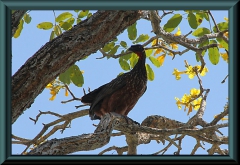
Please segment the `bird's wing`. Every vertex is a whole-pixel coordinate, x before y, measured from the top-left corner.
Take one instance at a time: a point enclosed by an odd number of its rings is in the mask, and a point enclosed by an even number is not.
[[[111,94],[121,88],[125,86],[126,84],[126,78],[127,74],[126,73],[114,79],[110,82],[104,85],[100,91],[99,91],[97,95],[93,101],[91,105],[91,110],[94,110],[94,108],[99,102],[100,101],[105,97]]]
[[[103,85],[96,89],[90,92],[82,97],[81,100],[82,103],[92,103],[98,94],[107,84]]]

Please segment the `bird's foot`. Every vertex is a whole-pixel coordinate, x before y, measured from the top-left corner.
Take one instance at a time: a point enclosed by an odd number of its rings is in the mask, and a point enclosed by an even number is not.
[[[140,122],[139,124],[138,122],[131,119],[124,115],[123,115],[128,125],[130,124],[129,121],[129,120],[133,121],[131,122],[140,126]]]

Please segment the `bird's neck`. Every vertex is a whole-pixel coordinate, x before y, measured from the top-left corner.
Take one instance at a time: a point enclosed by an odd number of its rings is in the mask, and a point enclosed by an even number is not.
[[[142,76],[147,77],[146,69],[145,65],[146,57],[145,51],[141,52],[136,52],[136,54],[137,54],[139,58],[138,61],[134,67],[132,71],[134,72],[135,71],[139,72],[139,71],[144,75]]]

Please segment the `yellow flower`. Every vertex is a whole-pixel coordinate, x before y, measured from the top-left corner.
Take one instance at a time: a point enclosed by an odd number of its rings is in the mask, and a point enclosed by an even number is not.
[[[205,76],[206,74],[207,71],[208,73],[208,70],[206,66],[205,66],[200,74],[201,76]],[[201,66],[200,65],[197,66],[198,70],[199,72],[201,68]]]
[[[56,89],[55,91],[54,89],[50,91],[51,96],[52,95],[56,95],[57,94]]]
[[[181,103],[182,105],[183,103],[178,99],[180,98],[175,97],[175,99],[177,102],[176,103],[178,107],[178,109],[181,109],[182,107]]]
[[[224,17],[224,19],[227,23],[228,22],[228,18],[226,17]]]
[[[68,96],[68,91],[66,87],[65,90],[65,96]]]
[[[163,65],[165,58],[166,55],[164,54],[158,57],[157,58],[158,62],[159,61],[161,67]]]
[[[201,105],[202,98],[200,98],[198,99],[193,101],[193,104],[194,110],[198,110],[200,107],[200,103]]]
[[[158,39],[156,39],[152,41],[152,46],[156,46],[158,43],[157,44]]]
[[[191,95],[184,94],[182,98],[181,99],[182,103],[189,103],[191,99]]]
[[[224,61],[226,61],[228,64],[228,60],[229,58],[227,53],[220,53],[220,54]]]
[[[228,120],[228,118],[224,117],[220,120],[225,121],[223,120]],[[215,115],[214,118],[215,118],[219,115]]]
[[[176,69],[175,68],[172,74],[173,76],[174,74],[176,76],[176,80],[180,80],[181,78],[181,74],[184,74],[186,72],[181,72]]]
[[[161,53],[163,50],[162,48],[158,48],[154,53],[154,56],[156,56],[156,55]]]
[[[199,89],[194,88],[190,90],[190,95],[194,98],[198,96],[200,92],[200,89]]]
[[[195,75],[195,73],[192,66],[189,65],[186,70],[186,74],[188,74],[190,79],[193,79]]]
[[[55,99],[56,95],[52,95],[52,96],[49,100],[53,101]]]
[[[178,45],[175,43],[171,43],[170,45],[172,48],[173,49],[177,50],[178,49]]]
[[[51,83],[50,83],[45,87],[48,88],[49,88],[49,89],[53,87]]]
[[[223,35],[228,38],[229,37],[228,32],[225,32]]]
[[[173,35],[176,36],[180,36],[181,35],[181,31],[179,27],[178,26],[178,31]]]
[[[187,114],[187,115],[191,114],[189,113],[192,112],[192,106],[191,103]]]

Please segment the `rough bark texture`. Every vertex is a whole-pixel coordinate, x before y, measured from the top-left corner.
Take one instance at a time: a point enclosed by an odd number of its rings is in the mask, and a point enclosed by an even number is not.
[[[88,19],[82,22],[53,40],[47,43],[32,56],[25,63],[12,77],[12,122],[13,124],[23,112],[25,110],[30,107],[34,100],[43,90],[48,83],[55,79],[58,75],[66,70],[77,61],[95,52],[122,32],[130,25],[134,23],[139,19],[141,14],[140,11],[99,11]]]
[[[16,31],[20,21],[26,12],[26,10],[16,10],[12,15],[12,25],[11,23],[12,29],[12,37],[14,35]]]
[[[78,136],[74,136],[60,139],[53,139],[45,142],[29,152],[27,155],[65,155],[76,152],[81,151],[85,151],[94,150],[102,147],[107,144],[110,140],[112,131],[117,130],[122,132],[126,135],[128,146],[128,155],[133,155],[137,154],[137,146],[140,144],[146,144],[153,140],[159,140],[163,142],[170,139],[169,137],[170,135],[183,134],[190,136],[208,143],[221,145],[222,144],[228,144],[228,138],[218,140],[214,140],[203,137],[210,133],[212,132],[210,131],[225,127],[228,125],[226,124],[219,124],[221,125],[200,129],[187,129],[179,128],[179,125],[183,125],[185,124],[178,121],[173,120],[168,124],[166,125],[165,121],[170,121],[170,119],[160,116],[151,116],[145,119],[141,126],[131,119],[118,114],[113,112],[104,115],[94,133],[88,134],[83,134]],[[159,122],[159,127],[164,129],[152,128],[145,126],[145,124],[153,125]]]

